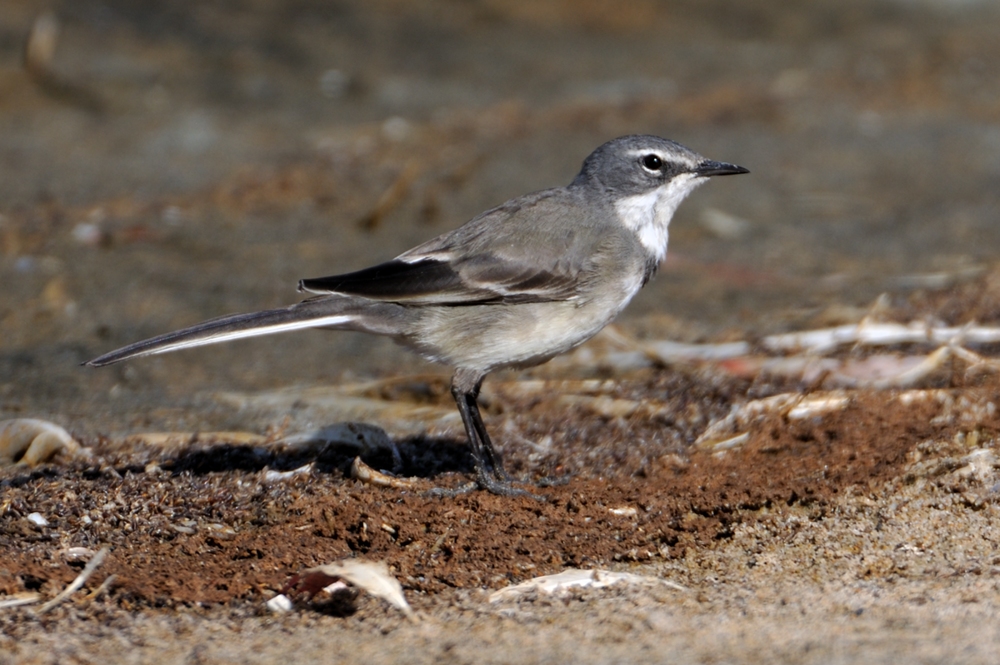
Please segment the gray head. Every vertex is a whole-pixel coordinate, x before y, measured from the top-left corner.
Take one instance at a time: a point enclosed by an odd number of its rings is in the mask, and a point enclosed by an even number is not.
[[[630,135],[614,139],[600,146],[587,157],[580,172],[571,186],[589,185],[614,194],[615,198],[640,194],[658,188],[678,176],[701,178],[717,175],[727,175],[748,173],[747,169],[735,165],[709,160],[680,144],[670,140],[650,135]]]
[[[687,195],[711,176],[748,173],[747,169],[736,165],[709,160],[673,141],[649,135],[632,135],[615,139],[599,147],[585,160],[580,173],[569,187],[582,189],[588,197],[599,197],[594,204],[612,206],[619,222],[631,231],[644,249],[649,263],[654,266],[665,257],[668,240],[668,226],[677,207]]]

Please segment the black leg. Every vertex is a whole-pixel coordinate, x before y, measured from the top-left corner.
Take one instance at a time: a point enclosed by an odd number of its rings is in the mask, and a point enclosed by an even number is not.
[[[465,395],[472,423],[479,438],[485,470],[499,481],[509,482],[513,479],[505,470],[501,459],[490,438],[482,418],[478,405],[478,397],[480,385],[476,386],[475,393]]]
[[[452,393],[461,416],[467,435],[471,452],[473,456],[477,472],[481,475],[488,473],[492,474],[493,460],[489,458],[483,448],[482,442],[470,408],[470,401],[475,404],[475,394],[461,391],[458,387],[452,386]]]
[[[478,407],[477,399],[482,380],[481,377],[471,390],[464,390],[453,381],[452,391],[466,430],[477,473],[477,482],[480,487],[495,494],[507,496],[529,496],[543,501],[543,498],[512,485],[511,479],[502,466],[502,462],[489,437]]]

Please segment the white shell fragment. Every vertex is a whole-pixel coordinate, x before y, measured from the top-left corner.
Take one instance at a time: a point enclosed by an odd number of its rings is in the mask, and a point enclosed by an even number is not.
[[[608,509],[610,513],[617,516],[628,517],[634,517],[638,514],[638,510],[633,506],[627,506],[623,507],[620,507]]]
[[[336,562],[307,569],[305,573],[320,573],[329,577],[341,579],[367,592],[388,602],[411,618],[413,613],[404,596],[401,585],[390,573],[387,565],[383,562],[375,562],[351,559]]]
[[[49,525],[49,523],[39,512],[33,512],[27,515],[27,520],[33,524],[40,527],[44,527]]]
[[[586,570],[571,568],[557,574],[542,576],[496,591],[490,595],[489,600],[492,603],[508,600],[514,600],[528,593],[556,594],[572,588],[604,588],[615,584],[634,585],[664,585],[682,591],[687,589],[679,584],[658,578],[596,569]]]
[[[264,481],[269,483],[274,482],[278,482],[287,480],[299,475],[308,475],[312,473],[314,468],[314,464],[310,463],[289,471],[284,471],[266,470],[264,473]]]
[[[65,555],[67,560],[72,562],[84,560],[88,560],[94,556],[95,552],[89,548],[83,547],[69,547],[66,551]]]
[[[57,454],[79,455],[85,452],[65,429],[50,422],[37,419],[12,419],[0,421],[0,465],[8,465],[16,463],[22,463],[32,466],[48,461]]]
[[[269,611],[276,613],[287,613],[293,609],[293,603],[285,594],[279,594],[267,601],[266,606]]]

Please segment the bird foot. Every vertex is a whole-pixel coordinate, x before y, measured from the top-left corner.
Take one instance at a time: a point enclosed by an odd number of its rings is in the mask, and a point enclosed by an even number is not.
[[[535,484],[539,487],[545,488],[546,487],[554,487],[566,485],[569,483],[573,476],[569,474],[557,476],[547,476],[539,479]]]
[[[525,497],[540,501],[547,501],[546,497],[532,493],[522,488],[515,486],[510,476],[504,472],[502,476],[483,473],[479,473],[477,477],[476,484],[481,488],[497,495],[513,497]]]
[[[512,497],[525,497],[544,502],[547,498],[516,486],[511,478],[505,473],[506,478],[502,479],[488,474],[479,473],[475,481],[463,485],[457,488],[434,488],[423,493],[426,496],[438,498],[452,498],[469,493],[478,489],[482,489],[496,495]]]
[[[473,491],[479,489],[479,484],[476,482],[471,482],[456,488],[444,488],[436,487],[422,493],[423,496],[435,498],[453,498]]]

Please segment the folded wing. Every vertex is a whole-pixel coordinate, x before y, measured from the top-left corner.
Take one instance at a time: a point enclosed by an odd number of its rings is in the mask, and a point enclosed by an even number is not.
[[[565,214],[557,201],[552,200],[557,194],[550,190],[488,211],[464,226],[421,245],[388,262],[356,272],[300,281],[300,290],[324,294],[339,294],[413,305],[433,304],[456,305],[557,301],[573,299],[587,282],[596,245],[592,242],[580,252],[578,246],[586,241],[582,235],[566,231],[574,226],[548,224],[543,216]],[[552,229],[561,229],[559,237],[554,236]]]
[[[573,297],[575,290],[571,276],[509,262],[494,256],[481,255],[465,258],[460,261],[444,261],[436,259],[424,259],[411,263],[397,259],[363,270],[341,275],[302,280],[299,286],[300,290],[316,293],[358,296],[370,299],[405,304],[440,304],[449,305],[530,302],[564,300]]]

